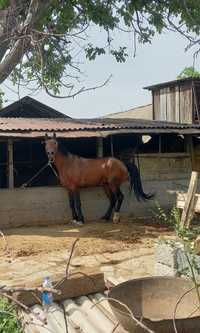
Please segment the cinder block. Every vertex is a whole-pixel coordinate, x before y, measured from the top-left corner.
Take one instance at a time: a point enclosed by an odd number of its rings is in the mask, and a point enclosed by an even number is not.
[[[156,275],[166,275],[170,276],[183,275],[191,277],[192,273],[191,271],[189,262],[191,263],[195,274],[197,278],[200,277],[200,256],[196,256],[188,253],[187,257],[185,251],[183,244],[180,242],[160,240],[156,243],[155,250],[155,271]]]
[[[178,268],[177,257],[177,252],[182,246],[182,244],[178,242],[168,241],[163,240],[159,240],[156,244],[155,249],[155,259],[156,263],[160,263],[170,267],[174,269],[176,269]]]
[[[155,274],[158,276],[178,276],[178,271],[175,269],[161,263],[157,263],[156,261],[155,266]]]

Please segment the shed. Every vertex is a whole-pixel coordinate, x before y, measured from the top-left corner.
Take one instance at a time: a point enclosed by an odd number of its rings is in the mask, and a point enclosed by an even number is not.
[[[148,89],[152,92],[153,114],[153,119],[158,120],[192,124],[193,123],[200,123],[200,78],[189,77],[189,78],[180,79],[161,83],[145,87],[144,89]]]
[[[26,188],[21,187],[22,183],[26,183],[48,162],[42,143],[45,133],[51,133],[55,132],[61,144],[70,152],[84,157],[113,156],[123,158],[126,149],[128,158],[134,158],[140,169],[145,192],[156,192],[162,207],[169,208],[174,203],[176,192],[187,185],[191,168],[191,162],[185,138],[191,135],[198,136],[200,132],[200,124],[184,124],[162,121],[134,119],[72,119],[66,116],[61,117],[56,110],[46,108],[49,117],[45,117],[45,105],[40,108],[40,104],[28,98],[28,103],[17,102],[1,111],[0,124],[0,197],[1,205],[0,212],[1,218],[0,227],[25,225],[44,224],[63,222],[71,218],[71,214],[68,203],[66,190],[60,187],[58,181],[50,168],[46,170]],[[89,189],[82,189],[81,196],[83,200],[83,210],[86,210],[86,217],[94,219],[100,217],[101,212],[104,212],[107,200],[101,188]],[[139,203],[134,198],[125,201],[122,208],[125,215],[133,217],[152,215],[153,202]],[[128,196],[129,190],[128,184],[124,184],[123,190]],[[144,135],[148,135],[151,139],[147,142],[141,141]],[[37,117],[32,116],[33,112],[37,112]],[[27,116],[21,118],[21,112]],[[30,103],[32,106],[31,113],[29,108]],[[20,110],[23,103],[23,111]]]

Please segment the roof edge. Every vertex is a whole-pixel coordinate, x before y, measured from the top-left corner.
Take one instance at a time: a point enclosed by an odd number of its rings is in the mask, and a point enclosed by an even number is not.
[[[157,89],[155,88],[161,87],[173,85],[173,86],[178,85],[179,85],[189,82],[198,81],[200,84],[200,77],[189,77],[187,78],[179,79],[168,81],[161,83],[155,84],[148,86],[143,87],[143,89],[152,90]]]

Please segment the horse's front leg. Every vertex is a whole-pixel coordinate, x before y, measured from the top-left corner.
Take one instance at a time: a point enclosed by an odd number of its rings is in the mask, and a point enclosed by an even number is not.
[[[81,205],[80,195],[79,191],[76,190],[74,193],[74,198],[76,210],[78,220],[77,223],[79,225],[83,225],[84,223],[84,217],[82,212]]]
[[[75,223],[77,222],[78,218],[76,211],[74,196],[74,193],[71,191],[69,191],[68,194],[69,200],[69,204],[71,209],[72,215],[72,222]]]

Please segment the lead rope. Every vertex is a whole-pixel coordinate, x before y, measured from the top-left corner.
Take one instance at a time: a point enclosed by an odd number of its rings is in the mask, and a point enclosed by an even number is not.
[[[59,179],[58,175],[56,171],[52,165],[50,161],[48,161],[37,173],[26,182],[21,185],[21,188],[26,188],[40,173],[49,166],[50,166],[55,176]]]
[[[54,174],[57,178],[59,181],[59,177],[58,174],[50,161],[49,160],[48,164],[51,168]]]

